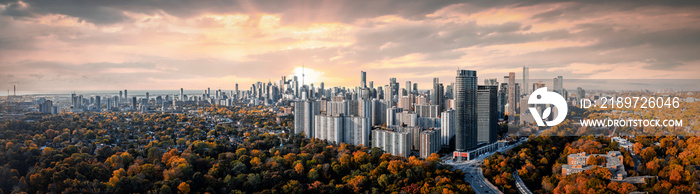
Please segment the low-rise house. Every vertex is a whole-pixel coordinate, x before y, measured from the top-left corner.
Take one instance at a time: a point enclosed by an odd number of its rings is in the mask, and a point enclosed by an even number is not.
[[[592,169],[597,166],[609,169],[611,173],[610,180],[622,180],[626,178],[627,174],[624,168],[623,161],[624,156],[618,151],[610,151],[606,154],[587,154],[584,152],[580,153],[570,154],[567,158],[567,164],[562,165],[562,175],[565,176],[581,172],[587,170]],[[606,160],[601,164],[589,164],[590,157],[602,157]]]

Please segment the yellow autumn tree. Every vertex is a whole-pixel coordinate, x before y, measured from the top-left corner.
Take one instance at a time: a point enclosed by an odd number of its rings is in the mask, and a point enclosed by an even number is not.
[[[183,182],[179,184],[178,189],[181,192],[179,193],[183,193],[186,194],[190,192],[190,185],[185,182]]]
[[[403,161],[399,160],[393,160],[389,162],[388,169],[392,174],[396,174],[398,173],[404,168],[405,164]]]
[[[370,160],[370,155],[365,152],[361,151],[355,151],[357,152],[353,153],[353,162],[354,160],[355,164],[360,165],[368,163]]]
[[[111,186],[115,186],[117,182],[118,182],[120,178],[126,176],[127,174],[127,172],[122,168],[119,169],[114,171],[113,170],[113,175],[109,180],[108,184]]]
[[[295,166],[295,171],[300,174],[303,174],[304,170],[304,166],[300,163],[297,163]]]
[[[261,161],[260,158],[256,157],[254,157],[250,162],[250,164],[254,167],[259,167],[257,166],[261,165]]]

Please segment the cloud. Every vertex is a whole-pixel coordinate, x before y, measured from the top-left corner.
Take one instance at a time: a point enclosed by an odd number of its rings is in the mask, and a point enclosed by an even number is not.
[[[698,69],[700,58],[696,51],[700,43],[700,6],[694,1],[465,1],[334,0],[258,1],[248,0],[226,1],[211,0],[197,1],[91,1],[87,2],[30,0],[20,1],[0,1],[0,70],[0,87],[7,87],[9,83],[22,83],[33,89],[62,88],[191,87],[229,87],[236,81],[246,86],[255,81],[276,80],[303,65],[323,74],[327,86],[355,86],[361,70],[368,70],[368,79],[375,81],[375,85],[384,85],[390,77],[410,80],[424,87],[434,76],[450,83],[457,68],[478,70],[480,78],[499,78],[511,71],[519,71],[523,65],[531,66],[531,77],[599,78],[603,76],[616,77],[610,72],[631,71],[632,79],[653,76],[664,78],[697,78],[686,71]]]
[[[405,0],[387,0],[383,1],[361,0],[303,0],[287,1],[265,0],[241,0],[231,1],[209,0],[160,1],[150,0],[146,1],[134,0],[115,1],[103,0],[84,2],[65,0],[56,0],[52,1],[38,0],[10,1],[5,2],[6,7],[0,14],[11,16],[22,17],[33,17],[37,15],[60,14],[76,17],[91,23],[107,25],[131,20],[124,12],[151,14],[162,12],[179,17],[190,17],[208,13],[212,14],[231,13],[255,13],[278,14],[283,16],[283,23],[290,24],[316,22],[352,22],[359,18],[369,18],[393,14],[408,18],[421,18],[425,15],[445,6],[460,2],[452,0],[435,1]],[[23,7],[18,5],[29,5]]]

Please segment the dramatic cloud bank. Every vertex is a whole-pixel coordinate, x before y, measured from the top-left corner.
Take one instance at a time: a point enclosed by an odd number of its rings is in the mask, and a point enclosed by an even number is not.
[[[485,1],[341,0],[294,0],[290,1],[252,0],[227,1],[215,0],[182,1],[132,0],[112,1],[28,0],[24,1],[0,0],[0,89],[12,88],[13,83],[32,91],[148,89],[211,88],[231,89],[236,82],[245,87],[256,81],[278,80],[281,76],[297,73],[302,65],[312,70],[308,82],[326,81],[326,86],[356,86],[359,82],[359,70],[365,70],[376,85],[385,85],[390,77],[397,77],[401,83],[411,80],[425,90],[432,77],[439,77],[444,83],[453,80],[456,68],[478,70],[480,79],[501,78],[510,71],[520,72],[522,66],[527,65],[533,78],[550,78],[561,75],[567,78],[622,79],[695,79],[700,77],[700,3],[696,1]]]

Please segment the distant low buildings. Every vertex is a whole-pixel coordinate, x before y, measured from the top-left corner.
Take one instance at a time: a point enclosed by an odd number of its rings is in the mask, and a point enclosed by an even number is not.
[[[627,174],[624,168],[623,161],[624,156],[618,151],[610,151],[606,154],[586,154],[585,152],[567,155],[567,164],[562,165],[562,175],[565,176],[577,173],[583,172],[583,171],[595,168],[597,166],[606,168],[610,170],[611,174],[610,180],[622,180],[626,178]],[[589,157],[602,157],[606,160],[600,165],[595,165],[589,164]]]
[[[625,149],[629,152],[632,152],[634,147],[634,146],[631,142],[624,138],[620,137],[613,137],[610,139],[614,142],[617,142],[620,147]]]
[[[50,114],[57,114],[59,113],[58,108],[57,106],[54,106],[51,100],[47,100],[40,104],[39,105],[39,110],[41,113]]]

